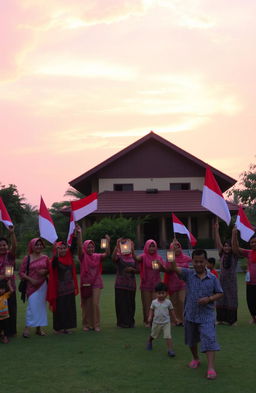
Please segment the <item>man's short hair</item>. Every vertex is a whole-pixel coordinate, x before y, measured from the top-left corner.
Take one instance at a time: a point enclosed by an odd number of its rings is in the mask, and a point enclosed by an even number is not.
[[[207,259],[207,254],[206,250],[202,249],[195,249],[192,253],[192,258],[193,260],[194,256],[199,256],[204,255],[205,259]]]

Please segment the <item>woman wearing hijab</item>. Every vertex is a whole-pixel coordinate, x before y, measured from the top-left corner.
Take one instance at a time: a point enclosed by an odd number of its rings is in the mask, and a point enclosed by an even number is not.
[[[177,321],[175,326],[183,326],[183,320],[184,304],[186,292],[186,285],[184,281],[179,279],[178,275],[174,272],[166,272],[164,280],[168,287],[170,298],[172,302],[176,316]],[[169,248],[175,252],[175,261],[177,266],[183,268],[189,268],[189,263],[192,259],[188,256],[183,253],[181,245],[175,237],[169,247]]]
[[[157,245],[155,241],[150,239],[145,242],[144,248],[144,252],[136,259],[140,264],[140,275],[141,281],[140,286],[141,292],[141,296],[143,311],[143,315],[144,325],[149,328],[148,320],[149,312],[152,301],[155,297],[155,287],[161,280],[160,271],[163,271],[164,266],[164,262],[162,258],[157,251]],[[153,261],[158,261],[155,267],[152,263]]]
[[[5,270],[7,266],[12,266],[14,271],[15,267],[15,256],[16,248],[17,244],[13,226],[9,226],[8,229],[11,241],[11,245],[9,249],[8,240],[4,237],[0,237],[0,280],[10,280],[11,285],[13,289],[13,291],[8,299],[8,305],[9,313],[10,317],[6,321],[6,335],[9,337],[15,336],[17,332],[16,324],[17,316],[17,308],[16,291],[15,278],[14,274],[10,277],[5,275]]]
[[[41,327],[48,325],[46,304],[47,284],[46,278],[49,271],[49,259],[47,255],[42,254],[42,251],[45,247],[42,238],[34,238],[29,242],[28,251],[28,255],[24,258],[19,271],[20,278],[26,280],[27,284],[26,289],[26,295],[28,302],[26,313],[26,325],[23,334],[24,338],[30,338],[30,327],[36,327],[36,334],[43,337],[45,334]]]
[[[135,322],[134,315],[135,317],[135,305],[136,285],[136,281],[135,274],[138,273],[138,269],[136,257],[134,251],[134,247],[133,242],[129,239],[121,238],[117,240],[116,246],[113,253],[112,258],[116,265],[117,271],[115,285],[115,303],[117,322],[117,327],[124,328],[134,328]],[[131,250],[128,254],[121,251],[121,242],[124,243],[130,242],[131,246]]]
[[[238,254],[235,254],[232,250],[231,241],[227,240],[222,243],[219,233],[219,226],[218,221],[216,221],[215,228],[215,241],[220,257],[220,282],[223,289],[224,294],[222,298],[218,300],[216,304],[217,316],[217,323],[222,324],[226,323],[231,326],[235,324],[237,320],[238,297],[237,292],[237,276],[236,269],[237,271]]]
[[[77,226],[78,240],[78,254],[80,261],[80,289],[81,297],[82,319],[83,330],[86,331],[93,330],[96,332],[100,332],[100,299],[101,289],[103,289],[102,270],[102,261],[109,255],[110,239],[108,235],[105,236],[107,240],[107,247],[105,253],[95,253],[95,243],[91,240],[86,240],[82,245],[82,235],[81,228]]]
[[[56,333],[60,333],[67,334],[72,333],[68,330],[76,327],[77,322],[76,317],[76,306],[75,297],[78,293],[78,288],[75,265],[72,254],[74,247],[69,248],[66,242],[60,241],[54,244],[54,256],[50,262],[47,298],[50,308],[53,312],[53,328]]]
[[[247,258],[247,263],[246,286],[246,298],[249,311],[251,315],[252,319],[249,323],[256,324],[256,233],[251,237],[249,241],[250,249],[246,249],[240,248],[238,243],[237,236],[237,228],[234,226],[232,234],[232,248],[234,253],[242,256]]]

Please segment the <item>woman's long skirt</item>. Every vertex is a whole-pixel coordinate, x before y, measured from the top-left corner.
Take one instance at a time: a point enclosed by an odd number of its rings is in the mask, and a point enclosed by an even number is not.
[[[76,311],[76,306],[75,297],[74,293],[66,295],[60,296],[56,299],[56,310],[53,314],[53,329],[57,331],[59,330],[76,328],[77,324]]]
[[[26,326],[31,327],[47,326],[48,325],[47,314],[46,301],[47,285],[46,281],[45,281],[38,290],[28,297],[28,304],[26,312]]]
[[[115,304],[117,321],[117,325],[118,327],[127,328],[133,328],[135,324],[135,318],[134,320],[135,312],[135,297],[136,291],[132,291],[128,290],[115,288]]]

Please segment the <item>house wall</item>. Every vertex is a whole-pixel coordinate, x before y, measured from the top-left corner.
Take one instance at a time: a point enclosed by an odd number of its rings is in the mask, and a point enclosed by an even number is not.
[[[203,190],[204,178],[200,177],[195,178],[191,177],[170,177],[168,178],[111,178],[107,179],[101,178],[99,180],[99,192],[108,191],[113,191],[113,184],[123,184],[132,183],[134,186],[134,191],[143,191],[147,189],[154,188],[158,189],[160,191],[170,191],[170,183],[191,183],[191,190],[196,190],[194,189]]]

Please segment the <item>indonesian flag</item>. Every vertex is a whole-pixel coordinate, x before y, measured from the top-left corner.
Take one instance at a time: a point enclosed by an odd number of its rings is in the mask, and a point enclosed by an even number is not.
[[[240,233],[241,238],[245,241],[248,242],[254,233],[252,226],[249,221],[241,206],[239,206],[239,209],[237,217],[235,224]]]
[[[13,224],[7,210],[1,197],[0,198],[0,222],[2,222],[5,226],[7,228],[11,226],[13,226]]]
[[[42,197],[41,198],[39,213],[39,227],[40,237],[41,237],[45,239],[51,243],[54,243],[57,239],[58,238],[54,225],[53,221],[45,204]]]
[[[71,210],[70,218],[69,233],[68,231],[67,243],[70,247],[72,243],[73,234],[75,229],[75,225],[73,213]]]
[[[196,238],[195,238],[192,234],[178,218],[172,213],[173,229],[174,233],[178,233],[187,235],[188,239],[192,246],[195,246],[197,242]]]
[[[207,167],[206,172],[205,181],[203,189],[202,200],[201,205],[219,217],[223,220],[229,225],[231,218],[229,210],[226,202],[223,196],[218,184],[209,167]]]
[[[79,200],[75,201],[71,201],[71,205],[75,221],[78,221],[84,217],[88,215],[94,211],[97,210],[98,195],[96,192],[89,195],[89,196]]]

